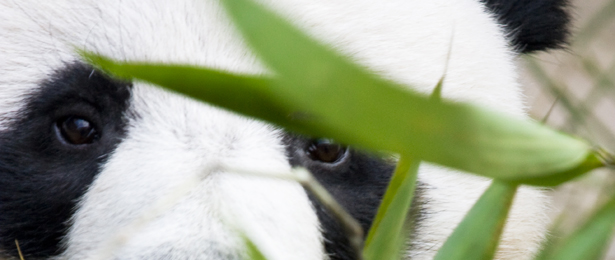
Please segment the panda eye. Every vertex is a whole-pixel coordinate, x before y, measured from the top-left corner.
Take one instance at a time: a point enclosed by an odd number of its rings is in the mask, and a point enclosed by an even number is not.
[[[73,145],[77,145],[90,144],[100,137],[98,133],[91,122],[83,118],[75,116],[70,116],[59,120],[56,123],[56,128],[59,132],[62,139],[66,142]]]
[[[327,139],[315,139],[311,140],[306,149],[306,153],[310,159],[318,161],[325,163],[334,163],[339,161],[345,156],[346,152],[346,148]]]

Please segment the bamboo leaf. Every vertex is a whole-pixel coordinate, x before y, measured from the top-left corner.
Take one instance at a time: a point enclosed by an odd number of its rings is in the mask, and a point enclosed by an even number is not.
[[[596,213],[576,232],[564,241],[547,249],[553,252],[543,252],[538,259],[543,260],[584,260],[601,259],[609,245],[614,233],[615,225],[615,198],[613,198],[607,203]]]
[[[482,259],[487,260],[493,258],[501,234],[510,208],[517,189],[517,185],[504,182],[495,179],[491,185],[472,208],[435,256],[434,260],[464,260],[469,259],[478,260]]]
[[[160,86],[180,92],[185,95],[222,107],[232,108],[234,111],[276,123],[280,123],[286,120],[289,106],[279,102],[271,98],[270,80],[253,76],[238,75],[191,66],[138,63],[118,63],[108,59],[87,53],[81,53],[89,61],[108,72],[127,79],[138,78]]]
[[[276,77],[271,79],[235,75],[190,67],[180,66],[116,63],[94,55],[86,55],[94,64],[119,75],[136,77],[250,116],[262,119],[304,134],[332,138],[343,143],[355,145],[374,150],[382,150],[403,154],[413,154],[419,159],[503,180],[540,185],[556,185],[602,165],[587,143],[547,128],[536,123],[470,105],[446,102],[435,102],[404,87],[375,76],[312,40],[275,15],[249,0],[224,0],[224,4],[254,50],[275,73]]]
[[[417,175],[420,161],[403,156],[399,160],[397,167],[391,180],[377,214],[371,227],[365,242],[365,247],[363,252],[365,260],[392,260],[399,259],[402,245],[408,234],[403,234],[405,231],[403,227],[405,223],[407,215],[409,211],[414,194]]]
[[[251,239],[250,240],[246,235],[242,236],[247,252],[247,260],[267,260],[267,259],[254,243],[253,243]]]
[[[261,57],[280,77],[281,84],[286,87],[279,88],[282,95],[297,102],[299,109],[315,115],[320,135],[339,133],[340,140],[355,143],[361,140],[369,148],[382,149],[379,144],[386,143],[388,150],[404,154],[416,154],[422,159],[486,175],[495,172],[499,173],[491,176],[532,182],[528,178],[543,177],[541,173],[548,175],[565,172],[568,179],[585,170],[601,164],[590,155],[589,146],[585,143],[545,128],[537,124],[519,120],[507,121],[511,118],[469,106],[440,105],[424,97],[406,91],[401,87],[374,76],[312,40],[269,11],[249,0],[224,0],[224,4],[247,41]],[[415,128],[427,142],[423,143],[417,138],[411,141],[398,142],[395,138],[387,138],[389,132],[393,132],[401,136],[405,134],[416,137]],[[370,122],[372,118],[388,118],[392,115],[399,115],[401,110],[405,115],[397,120],[375,120]],[[481,159],[491,157],[489,162],[478,160],[474,156],[464,157],[469,154],[479,154]],[[339,130],[339,122],[350,127],[347,131]],[[393,108],[382,110],[384,101]],[[423,148],[425,153],[416,153],[417,146]],[[527,169],[528,164],[539,167]],[[447,119],[440,123],[433,119]],[[415,120],[402,120],[406,116]],[[549,181],[539,180],[541,185]],[[454,134],[452,129],[461,130]],[[305,99],[308,94],[313,99]],[[491,168],[496,165],[501,167]]]
[[[442,92],[443,84],[445,77],[446,76],[442,76],[439,80],[430,97],[432,101],[441,101],[442,97]]]

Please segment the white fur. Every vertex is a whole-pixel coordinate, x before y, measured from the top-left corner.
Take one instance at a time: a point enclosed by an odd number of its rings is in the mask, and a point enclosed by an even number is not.
[[[210,163],[220,162],[276,171],[289,169],[278,131],[262,123],[242,118],[141,83],[136,83],[130,111],[138,116],[130,122],[127,138],[120,145],[82,200],[66,240],[67,251],[57,259],[83,259],[95,253],[109,239],[135,221],[150,207],[166,196],[185,179],[200,176],[202,181],[167,211],[162,213],[125,241],[115,253],[125,259],[164,257],[168,259],[216,259],[219,253],[237,254],[241,247],[236,234],[224,221],[236,221],[251,231],[265,247],[273,244],[275,259],[325,259],[317,218],[305,193],[299,185],[289,182],[236,175],[217,171],[201,175]],[[266,73],[265,69],[249,51],[215,0],[184,0],[168,1],[120,0],[112,1],[76,0],[39,1],[29,0],[11,1],[0,1],[0,87],[0,130],[20,106],[23,95],[64,64],[76,60],[75,49],[81,48],[119,59],[193,64],[242,73]],[[519,116],[525,115],[513,60],[515,55],[509,48],[502,30],[478,0],[384,1],[360,0],[262,0],[268,5],[317,38],[383,76],[414,87],[420,92],[430,92],[444,72],[448,50],[452,49],[444,90],[445,97],[484,105]],[[488,184],[488,180],[438,167],[426,165],[421,168],[420,179],[431,187],[425,192],[427,220],[419,227],[414,249],[406,253],[414,259],[430,259]],[[544,197],[540,191],[527,188],[519,192],[501,244],[500,259],[525,259],[530,257],[544,231]]]

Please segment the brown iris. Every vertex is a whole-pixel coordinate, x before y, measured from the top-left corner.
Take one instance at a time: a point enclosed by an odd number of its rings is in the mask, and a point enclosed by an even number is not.
[[[334,163],[340,160],[340,159],[344,154],[346,149],[341,145],[334,143],[327,139],[313,139],[308,145],[306,152],[309,157],[314,160],[326,163]]]
[[[85,119],[75,116],[71,116],[60,120],[57,122],[57,126],[61,134],[65,141],[69,143],[74,145],[78,145],[89,144],[93,142],[98,138],[98,134],[96,130],[91,122]]]

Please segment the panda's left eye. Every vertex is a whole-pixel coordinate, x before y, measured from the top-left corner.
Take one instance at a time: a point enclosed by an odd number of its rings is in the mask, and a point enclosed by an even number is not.
[[[318,161],[325,163],[334,163],[339,161],[343,158],[346,153],[346,148],[339,144],[334,143],[328,139],[315,139],[310,141],[306,149],[306,153],[310,159]]]
[[[65,118],[61,119],[56,122],[56,131],[58,131],[60,135],[59,136],[66,142],[73,145],[77,145],[90,144],[94,142],[100,136],[92,123],[86,119],[80,117],[74,116],[70,116]]]

